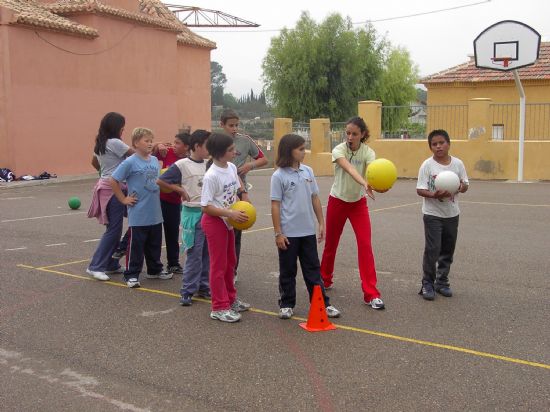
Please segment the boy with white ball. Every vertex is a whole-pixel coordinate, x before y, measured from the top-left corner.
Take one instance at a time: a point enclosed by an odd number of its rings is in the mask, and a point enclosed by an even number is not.
[[[433,130],[428,137],[429,148],[434,155],[424,161],[419,170],[417,185],[417,194],[424,198],[422,207],[425,237],[425,247],[423,259],[423,270],[422,287],[419,293],[425,300],[435,300],[435,291],[445,297],[451,297],[452,293],[448,277],[453,258],[457,238],[459,218],[458,193],[465,193],[468,189],[469,184],[467,174],[463,162],[459,159],[449,155],[450,143],[449,134],[444,130]]]

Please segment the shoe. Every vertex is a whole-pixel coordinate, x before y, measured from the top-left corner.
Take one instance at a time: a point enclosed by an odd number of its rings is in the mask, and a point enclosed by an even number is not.
[[[124,250],[116,250],[112,255],[112,259],[118,260],[125,256],[126,255],[126,251]]]
[[[140,284],[137,278],[131,278],[127,280],[126,283],[129,288],[139,288],[140,286]]]
[[[375,298],[368,302],[366,302],[366,304],[377,310],[381,310],[385,308],[384,302],[378,297],[379,298]]]
[[[120,265],[117,269],[113,270],[109,270],[105,271],[105,274],[110,275],[118,274],[122,274],[123,272],[123,270],[121,266]]]
[[[422,285],[422,287],[419,293],[425,300],[433,301],[435,298],[435,294],[434,289],[432,284],[424,284],[426,285]]]
[[[110,280],[109,276],[104,272],[97,271],[93,271],[88,269],[86,269],[86,273],[92,276],[94,279],[102,281],[106,281]]]
[[[210,318],[219,320],[223,322],[226,322],[231,323],[239,321],[241,319],[241,315],[239,313],[235,312],[232,310],[223,310],[219,311],[212,311],[210,314]]]
[[[179,302],[181,306],[191,306],[192,304],[192,295],[183,295],[180,300],[180,302]]]
[[[328,317],[331,318],[336,318],[340,317],[341,314],[339,310],[334,307],[334,306],[331,305],[326,307],[326,312]]]
[[[152,275],[147,273],[145,276],[146,278],[151,279],[169,280],[170,279],[173,277],[173,274],[165,271],[164,270],[159,273],[155,274]]]
[[[452,291],[450,287],[446,286],[436,286],[435,289],[435,291],[445,297],[452,297]]]
[[[199,290],[197,294],[198,297],[209,299],[211,298],[211,294],[210,291],[203,291]]]
[[[246,303],[237,298],[231,305],[231,309],[236,312],[243,312],[249,310],[251,306],[249,303]]]
[[[183,274],[183,269],[180,265],[177,265],[173,266],[168,266],[167,268],[167,272],[174,274]]]
[[[279,313],[279,318],[282,319],[290,319],[293,315],[293,309],[288,307],[283,307],[285,308],[280,308]]]

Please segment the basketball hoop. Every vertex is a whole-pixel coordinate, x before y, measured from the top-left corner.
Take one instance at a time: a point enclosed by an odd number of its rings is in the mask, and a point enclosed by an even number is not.
[[[496,57],[491,59],[493,63],[493,64],[502,66],[505,68],[507,68],[511,60],[513,60],[513,58],[511,57]]]

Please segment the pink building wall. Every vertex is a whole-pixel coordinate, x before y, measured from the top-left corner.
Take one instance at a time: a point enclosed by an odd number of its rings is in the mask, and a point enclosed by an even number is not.
[[[152,128],[158,141],[171,141],[182,123],[191,124],[193,128],[209,128],[210,121],[210,49],[177,44],[176,33],[106,16],[92,14],[70,18],[98,30],[100,36],[94,40],[48,31],[36,31],[16,26],[0,26],[0,58],[2,62],[0,77],[0,167],[8,167],[18,175],[35,174],[46,171],[60,175],[71,175],[94,172],[90,164],[96,132],[102,116],[109,111],[118,111],[127,118],[123,139],[129,145],[131,129],[141,126]]]

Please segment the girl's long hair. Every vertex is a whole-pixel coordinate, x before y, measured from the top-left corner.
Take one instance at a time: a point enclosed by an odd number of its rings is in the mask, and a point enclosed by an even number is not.
[[[121,114],[114,112],[109,112],[102,118],[98,132],[95,140],[94,153],[98,155],[105,154],[106,150],[106,146],[107,140],[112,138],[116,138],[120,139],[122,129],[125,125],[125,118]]]

